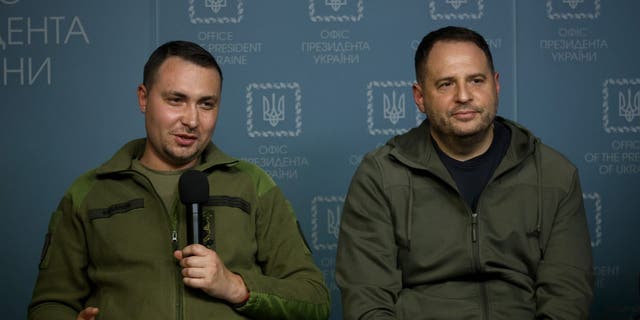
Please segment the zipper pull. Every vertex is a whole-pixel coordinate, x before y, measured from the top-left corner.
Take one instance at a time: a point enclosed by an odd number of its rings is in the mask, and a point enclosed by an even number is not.
[[[472,216],[472,240],[474,243],[477,242],[477,218],[478,214],[477,213],[473,213]]]
[[[178,244],[177,231],[173,230],[171,234],[171,235],[173,250],[178,250]]]

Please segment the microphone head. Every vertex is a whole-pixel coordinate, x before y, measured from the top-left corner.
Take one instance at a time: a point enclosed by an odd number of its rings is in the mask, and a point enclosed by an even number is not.
[[[179,179],[179,191],[180,199],[183,204],[204,203],[208,201],[209,195],[209,185],[206,174],[200,171],[191,169],[184,172]]]

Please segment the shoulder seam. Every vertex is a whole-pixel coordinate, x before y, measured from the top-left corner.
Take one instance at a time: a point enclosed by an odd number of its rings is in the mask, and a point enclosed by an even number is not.
[[[95,173],[97,169],[93,169],[83,174],[76,179],[69,188],[66,193],[67,196],[69,196],[74,207],[74,210],[78,210],[79,207],[95,182],[97,181]]]
[[[239,160],[236,166],[240,171],[248,175],[252,180],[256,188],[257,193],[258,197],[261,197],[272,189],[277,186],[272,177],[261,168],[255,164],[244,160]]]

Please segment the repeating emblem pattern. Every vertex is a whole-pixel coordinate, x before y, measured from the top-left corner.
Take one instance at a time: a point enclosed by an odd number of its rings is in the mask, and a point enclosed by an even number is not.
[[[247,129],[250,137],[294,137],[299,135],[302,131],[302,108],[301,101],[302,97],[299,83],[280,83],[252,83],[247,86],[246,98],[247,100]],[[257,99],[261,104],[261,108],[256,108],[254,104]],[[256,113],[262,114],[256,118]]]
[[[482,18],[484,10],[484,0],[433,0],[429,2],[429,12],[432,20],[468,20],[470,19],[475,20]]]
[[[227,7],[227,1],[225,0],[205,0],[205,7],[206,7],[210,8],[213,12],[214,14],[218,14],[219,12],[222,8]]]
[[[601,7],[600,0],[547,0],[546,6],[547,10],[547,17],[550,19],[560,20],[581,19],[597,19],[599,16]]]
[[[189,0],[189,5],[188,10],[191,23],[195,24],[234,23],[239,23],[242,19],[244,15],[244,7],[243,0]]]
[[[335,250],[337,247],[337,242],[339,231],[340,220],[345,199],[343,196],[315,196],[312,201],[311,215],[312,231],[312,245],[315,250]]]
[[[338,12],[341,8],[343,6],[347,5],[347,0],[325,0],[325,4],[333,9],[333,11]]]
[[[409,81],[372,81],[367,86],[367,120],[368,130],[370,135],[395,135],[403,133],[414,127],[421,122],[424,117],[411,102],[407,107],[407,100],[412,101],[407,95],[411,97],[410,92],[413,82]],[[411,108],[415,113],[415,117],[407,115],[411,113],[406,108]]]
[[[623,79],[606,79],[603,83],[603,124],[604,130],[608,133],[621,133],[632,132],[636,133],[640,132],[640,78],[630,79]]]
[[[588,220],[592,220],[593,223],[589,224],[591,236],[591,246],[595,248],[601,245],[603,236],[602,231],[602,207],[601,198],[598,193],[590,193],[588,194],[583,194],[583,198],[586,202],[585,205],[587,212]]]
[[[311,21],[316,22],[355,22],[360,21],[363,17],[364,7],[363,0],[309,0],[309,13]]]

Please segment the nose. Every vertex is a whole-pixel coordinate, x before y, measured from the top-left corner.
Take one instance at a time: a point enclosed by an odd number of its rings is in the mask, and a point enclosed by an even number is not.
[[[472,100],[472,95],[469,89],[466,84],[462,84],[458,86],[457,87],[456,98],[458,102],[462,103],[466,103]]]
[[[197,128],[198,124],[198,109],[196,105],[194,104],[188,104],[184,109],[184,111],[182,115],[182,120],[181,118],[182,123],[190,129],[194,129]]]

